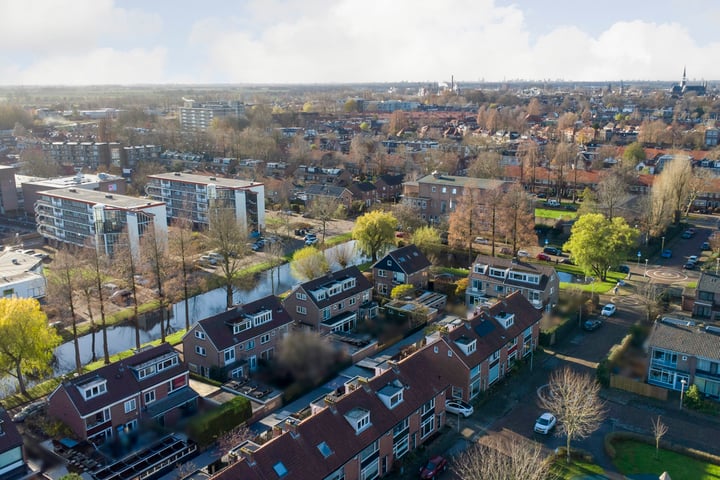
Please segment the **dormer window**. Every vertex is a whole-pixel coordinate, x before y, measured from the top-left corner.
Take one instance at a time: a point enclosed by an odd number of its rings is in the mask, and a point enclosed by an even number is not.
[[[85,400],[87,400],[98,396],[107,392],[107,385],[105,379],[97,379],[80,386],[79,387]]]
[[[506,274],[506,270],[492,267],[490,267],[489,271],[489,275],[492,277],[501,278],[505,278]]]
[[[482,274],[486,274],[488,266],[483,264],[475,264],[474,267],[474,273]]]
[[[237,323],[233,324],[233,334],[238,334],[242,332],[251,328],[250,322],[248,321],[244,321],[246,322]]]
[[[501,312],[495,317],[498,322],[506,329],[510,327],[514,324],[514,314],[509,313],[505,312]]]
[[[370,411],[360,408],[354,408],[344,415],[345,418],[355,430],[357,435],[370,426]]]
[[[336,284],[335,284],[329,289],[328,294],[330,296],[336,295],[342,292],[342,284],[338,283]]]
[[[463,335],[455,340],[456,345],[462,350],[465,355],[470,355],[476,351],[477,347],[477,339],[472,339],[468,337]]]
[[[356,282],[355,278],[350,278],[345,280],[344,280],[342,284],[343,290],[348,290],[353,288],[356,286]]]
[[[403,395],[404,387],[398,379],[393,382],[388,384],[377,391],[377,394],[381,401],[390,409],[394,408],[403,401]]]
[[[394,408],[397,405],[403,401],[403,390],[401,390],[396,393],[390,398],[390,408]]]
[[[270,322],[272,319],[272,310],[264,310],[251,316],[252,320],[253,326],[257,327],[258,326]]]

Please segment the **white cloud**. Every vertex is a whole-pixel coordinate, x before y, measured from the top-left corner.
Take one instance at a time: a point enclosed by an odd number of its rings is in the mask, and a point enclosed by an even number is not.
[[[100,48],[81,55],[59,55],[40,60],[25,69],[14,66],[0,68],[0,78],[6,85],[26,85],[49,84],[72,85],[123,84],[144,83],[159,83],[166,82],[165,73],[167,51],[163,48],[155,48],[151,50],[134,49],[126,51],[119,51],[107,48]]]
[[[44,54],[59,52],[66,53],[90,50],[97,47],[111,47],[115,44],[126,41],[136,41],[151,36],[161,28],[162,22],[158,15],[115,7],[113,0],[3,0],[0,4],[0,51],[21,52]]]
[[[560,27],[531,39],[522,11],[515,6],[497,7],[492,0],[476,1],[458,0],[443,2],[424,0],[365,1],[345,0],[330,2],[319,0],[315,6],[301,10],[290,8],[282,0],[270,0],[265,2],[253,2],[249,14],[256,16],[243,19],[243,24],[260,26],[257,30],[240,29],[232,22],[219,19],[197,22],[190,37],[192,44],[205,48],[207,64],[200,68],[220,74],[223,81],[270,83],[394,81],[403,80],[418,81],[448,79],[451,74],[462,80],[543,79],[594,80],[641,79],[676,80],[683,64],[695,65],[695,72],[707,78],[720,78],[720,66],[710,65],[707,59],[719,57],[720,44],[697,45],[686,28],[677,24],[640,21],[618,21],[594,37],[578,26]],[[272,11],[279,12],[275,22],[267,21]]]

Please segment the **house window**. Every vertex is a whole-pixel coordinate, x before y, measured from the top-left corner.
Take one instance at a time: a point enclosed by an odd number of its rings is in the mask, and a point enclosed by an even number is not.
[[[135,410],[136,410],[136,399],[132,399],[127,401],[124,403],[124,409],[125,413],[129,413]]]
[[[496,285],[495,287],[495,291],[499,293],[503,293],[504,291],[504,286],[502,285]]]
[[[206,350],[204,347],[200,346],[195,346],[195,353],[201,356],[206,356]]]
[[[421,435],[421,439],[423,439],[429,435],[434,431],[434,424],[435,416],[430,414],[427,419],[423,420],[420,431]]]
[[[330,319],[331,315],[330,308],[324,308],[322,311],[322,316],[323,320],[327,320]]]
[[[403,401],[403,394],[402,390],[398,392],[391,396],[390,401],[390,407],[391,409]]]
[[[303,293],[298,293],[300,292],[296,293],[296,298],[299,300],[303,301],[307,300],[307,295]]]
[[[370,418],[369,411],[366,415],[357,420],[356,425],[356,432],[359,433],[369,426],[370,424]]]
[[[144,400],[146,405],[151,403],[155,401],[156,399],[155,391],[153,390],[146,392],[144,395]]]
[[[436,187],[434,186],[432,187],[431,188],[431,192],[434,192],[432,193],[436,192]]]
[[[447,193],[447,187],[442,187],[442,193]]]
[[[337,309],[342,310],[344,307],[344,302],[338,302],[337,307]]]
[[[269,334],[266,334],[262,335],[260,340],[262,345],[263,344],[268,343],[270,340],[270,336]]]
[[[350,297],[348,301],[350,307],[351,306],[355,305],[356,301],[356,298],[354,297]]]
[[[370,293],[368,292],[364,292],[363,295],[363,302],[365,302],[369,301],[370,297]]]
[[[306,307],[302,306],[296,306],[296,311],[298,314],[305,315],[307,314],[307,310]]]
[[[103,382],[91,386],[87,386],[84,391],[85,399],[90,399],[95,397],[106,392],[107,390],[105,381],[101,381]]]
[[[385,284],[381,284],[383,283],[379,284],[378,285],[378,292],[383,295],[387,295],[388,290],[388,286]]]
[[[226,365],[235,361],[235,349],[231,347],[231,348],[224,350],[224,361]]]
[[[249,340],[246,345],[246,350],[250,350],[254,349],[255,345],[255,340],[253,339],[254,340]]]
[[[204,340],[206,337],[205,333],[203,331],[197,330],[195,332],[195,337],[201,340]]]

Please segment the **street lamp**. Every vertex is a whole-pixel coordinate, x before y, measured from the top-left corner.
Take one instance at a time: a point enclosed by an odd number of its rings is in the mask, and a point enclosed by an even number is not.
[[[648,261],[647,257],[645,260],[645,271],[644,276],[647,277]]]
[[[639,268],[639,262],[642,255],[641,251],[638,251],[637,254],[637,265]]]
[[[661,248],[661,253],[664,249],[665,238],[663,235],[662,239]]]
[[[687,380],[683,378],[682,380],[681,378],[681,386],[680,405],[680,410],[682,410],[683,406],[683,396],[686,384],[687,384]]]

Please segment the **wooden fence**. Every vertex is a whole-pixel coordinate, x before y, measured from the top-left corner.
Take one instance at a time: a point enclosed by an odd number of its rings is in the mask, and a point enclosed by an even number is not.
[[[631,392],[637,394],[661,400],[667,400],[668,390],[626,377],[615,375],[610,375],[610,387]]]

